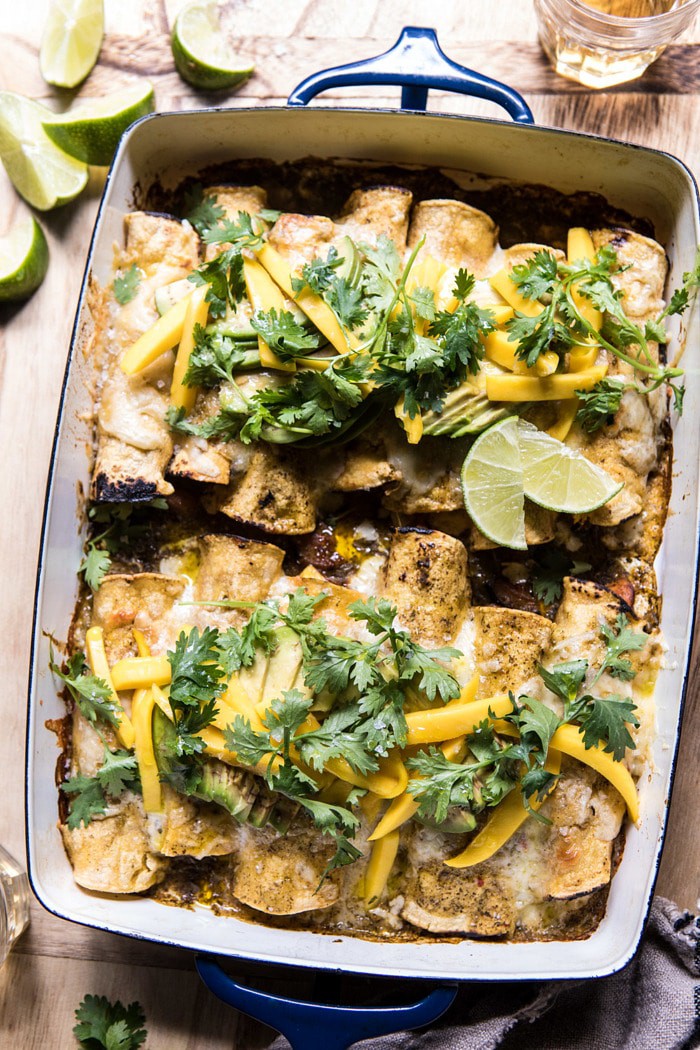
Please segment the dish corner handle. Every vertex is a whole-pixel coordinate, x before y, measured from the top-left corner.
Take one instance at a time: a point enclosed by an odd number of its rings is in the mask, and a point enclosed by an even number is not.
[[[457,993],[457,984],[445,984],[432,991],[418,1002],[409,1006],[364,1008],[328,1005],[289,999],[250,988],[240,984],[224,972],[214,958],[200,955],[195,958],[196,967],[202,980],[212,993],[231,1006],[281,1032],[287,1039],[294,1050],[306,1050],[313,1046],[323,1046],[325,1050],[344,1050],[359,1041],[373,1037],[423,1027],[438,1019],[451,1005]]]
[[[491,101],[504,108],[517,123],[534,124],[532,112],[522,96],[507,85],[453,62],[442,50],[434,30],[426,27],[406,26],[394,46],[378,56],[321,71],[308,77],[293,90],[288,99],[289,106],[304,106],[321,92],[331,88],[364,85],[401,85],[401,108],[423,112],[427,106],[428,89],[433,88],[460,93]]]

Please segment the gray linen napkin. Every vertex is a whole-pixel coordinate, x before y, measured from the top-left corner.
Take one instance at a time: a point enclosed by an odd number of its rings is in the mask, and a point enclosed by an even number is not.
[[[700,916],[680,912],[674,903],[659,897],[655,899],[640,951],[624,970],[611,977],[590,981],[464,985],[455,1003],[439,1024],[428,1031],[398,1034],[357,1043],[358,1050],[691,1050],[700,1046]],[[269,1050],[283,1050],[289,1044],[279,1037]]]

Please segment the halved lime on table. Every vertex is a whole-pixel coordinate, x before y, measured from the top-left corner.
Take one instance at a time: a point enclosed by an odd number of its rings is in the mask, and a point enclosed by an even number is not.
[[[180,12],[173,27],[171,39],[172,52],[176,67],[181,77],[197,89],[216,90],[235,87],[247,80],[254,71],[254,66],[238,60],[227,44],[220,21],[218,5],[212,0],[194,0]]]
[[[49,84],[67,88],[75,87],[87,77],[97,61],[104,33],[104,21],[103,0],[52,0],[43,35],[40,52],[40,66],[42,75]]]
[[[18,301],[28,298],[42,283],[48,268],[49,252],[45,235],[35,219],[31,216],[18,222],[5,237],[0,238],[0,302]]]
[[[110,164],[122,134],[134,121],[153,111],[155,104],[153,88],[149,81],[133,85],[104,97],[89,100],[62,114],[50,114],[43,122],[44,131],[55,144],[70,155],[88,164],[104,166]]]
[[[526,550],[524,497],[543,507],[560,513],[579,514],[590,513],[608,502],[623,487],[605,471],[578,452],[527,422],[516,417],[510,417],[485,430],[473,444],[463,464],[461,476],[465,507],[477,528],[495,544],[513,549]]]
[[[16,189],[27,202],[39,210],[47,210],[71,200],[81,192],[89,179],[86,165],[65,153],[50,140],[43,129],[43,122],[54,115],[47,108],[12,92],[0,92],[0,159]]]

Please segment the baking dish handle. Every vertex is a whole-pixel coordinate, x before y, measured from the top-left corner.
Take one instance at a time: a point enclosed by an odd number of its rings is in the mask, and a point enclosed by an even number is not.
[[[457,984],[446,984],[433,991],[418,1002],[408,1006],[369,1008],[325,1005],[289,999],[256,990],[240,984],[224,972],[214,958],[199,955],[195,960],[198,972],[207,987],[221,1000],[263,1023],[281,1032],[295,1050],[316,1050],[320,1045],[326,1050],[344,1050],[359,1041],[373,1037],[422,1027],[438,1019],[451,1005],[457,993]]]
[[[404,27],[395,45],[379,56],[321,71],[308,77],[297,86],[287,99],[290,106],[304,106],[319,93],[330,88],[351,86],[384,84],[401,86],[401,109],[426,110],[428,89],[435,88],[469,95],[488,100],[502,106],[517,123],[534,124],[533,114],[521,95],[506,85],[460,65],[448,58],[441,49],[435,31],[429,28],[409,26]]]

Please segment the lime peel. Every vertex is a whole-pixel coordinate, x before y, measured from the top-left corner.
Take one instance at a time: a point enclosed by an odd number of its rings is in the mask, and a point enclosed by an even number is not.
[[[105,166],[110,164],[122,135],[133,122],[153,111],[155,102],[152,84],[147,81],[135,84],[109,95],[89,100],[62,114],[51,114],[42,123],[45,132],[56,145],[70,155],[88,164]]]
[[[43,231],[32,215],[15,224],[8,234],[0,239],[0,302],[19,301],[28,298],[41,284],[46,274],[49,260],[49,248]]]
[[[239,86],[247,80],[254,71],[253,64],[242,66],[226,45],[220,24],[218,5],[211,0],[193,0],[178,15],[172,30],[171,45],[175,65],[181,77],[196,88],[206,90],[217,90]]]
[[[511,416],[484,431],[473,444],[463,464],[461,478],[465,507],[474,523],[487,538],[498,545],[520,550],[526,550],[524,515],[524,490],[522,457],[518,437],[517,417]]]
[[[12,92],[0,92],[0,157],[10,179],[19,193],[30,204],[40,210],[47,210],[71,200],[81,192],[88,180],[88,171],[86,166],[61,150],[48,138],[42,126],[43,121],[51,118],[51,111],[34,101]]]
[[[623,484],[616,481],[602,468],[588,459],[580,452],[572,448],[531,424],[521,419],[518,423],[518,437],[523,457],[524,485],[525,496],[536,504],[552,511],[577,515],[591,513],[610,501],[623,488]]]

